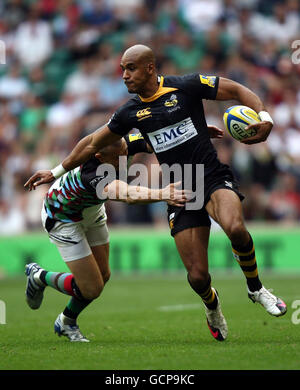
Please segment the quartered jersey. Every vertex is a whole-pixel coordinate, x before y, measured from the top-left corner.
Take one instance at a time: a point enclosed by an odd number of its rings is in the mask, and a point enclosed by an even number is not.
[[[97,170],[101,163],[95,156],[82,165],[68,172],[54,182],[46,194],[44,201],[44,206],[48,216],[55,220],[63,222],[77,222],[82,220],[82,212],[84,209],[98,205],[100,209],[104,201],[97,196],[97,186],[104,176],[97,176]],[[141,134],[131,134],[125,137],[128,148],[128,161],[129,163],[134,154],[142,152],[148,152],[146,143]],[[105,177],[106,182],[112,181],[117,177]]]
[[[120,135],[125,135],[133,128],[138,129],[146,140],[152,147],[160,164],[170,165],[179,164],[183,170],[184,164],[192,164],[194,173],[196,164],[204,164],[204,172],[205,176],[220,166],[216,151],[211,142],[204,113],[202,99],[215,100],[218,88],[219,78],[214,76],[205,76],[196,73],[183,76],[158,76],[159,88],[153,96],[146,98],[136,95],[117,110],[108,122],[108,126],[111,131]]]

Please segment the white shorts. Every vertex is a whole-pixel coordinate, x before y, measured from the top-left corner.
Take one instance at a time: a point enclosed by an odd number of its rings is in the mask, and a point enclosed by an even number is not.
[[[43,205],[41,215],[42,223],[43,227],[49,236],[50,241],[56,245],[61,256],[65,262],[76,260],[92,254],[91,247],[105,244],[109,242],[109,235],[106,220],[107,222],[107,217],[104,204],[90,207],[83,210],[83,220],[69,223],[57,221],[52,229],[48,232],[45,226],[48,216]]]

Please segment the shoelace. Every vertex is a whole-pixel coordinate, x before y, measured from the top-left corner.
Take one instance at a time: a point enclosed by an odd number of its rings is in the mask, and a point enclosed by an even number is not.
[[[264,295],[264,298],[268,301],[272,303],[276,303],[276,299],[271,293],[268,289],[264,289],[260,294],[260,296]]]
[[[85,338],[81,333],[78,326],[76,325],[68,325],[68,329],[69,328],[67,331],[68,335],[72,340],[85,339]]]

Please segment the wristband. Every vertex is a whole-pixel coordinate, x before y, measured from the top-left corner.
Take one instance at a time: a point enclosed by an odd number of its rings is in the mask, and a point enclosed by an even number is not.
[[[258,113],[260,120],[263,121],[271,122],[273,125],[273,121],[270,115],[267,111],[262,111]]]
[[[59,165],[53,169],[52,168],[51,172],[53,175],[55,179],[56,179],[60,177],[67,172],[64,168],[62,164]]]

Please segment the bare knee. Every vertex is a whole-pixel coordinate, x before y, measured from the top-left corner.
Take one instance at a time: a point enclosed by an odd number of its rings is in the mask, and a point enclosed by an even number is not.
[[[102,279],[103,277],[104,286],[109,280],[111,275],[110,271],[105,271],[107,272],[102,273]]]
[[[208,271],[207,267],[203,266],[200,262],[194,262],[188,269],[188,278],[190,283],[200,285],[205,285],[207,281],[208,277]]]
[[[246,229],[242,220],[234,220],[226,229],[225,231],[230,240],[233,244],[242,245],[246,245],[249,240],[249,235]]]
[[[99,281],[100,282],[87,284],[85,285],[80,288],[82,295],[85,299],[92,300],[93,300],[99,297],[103,289],[104,285],[104,283]]]

